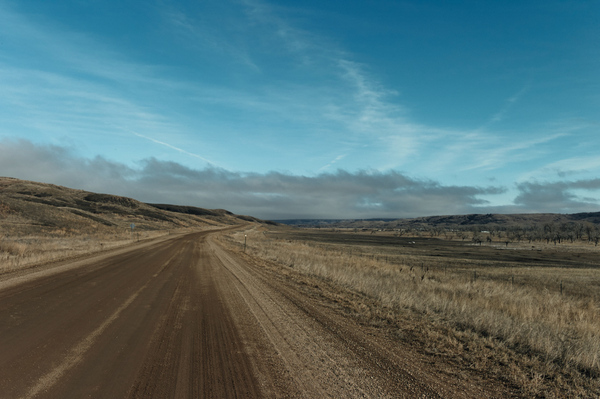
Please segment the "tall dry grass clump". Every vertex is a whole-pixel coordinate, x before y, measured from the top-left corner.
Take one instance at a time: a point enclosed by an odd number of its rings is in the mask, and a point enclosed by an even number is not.
[[[411,256],[396,258],[394,263],[320,244],[270,239],[257,232],[250,232],[247,251],[251,255],[270,260],[295,269],[303,273],[325,279],[376,299],[384,306],[394,309],[409,309],[461,330],[473,331],[485,337],[491,337],[520,352],[536,356],[547,362],[563,366],[573,366],[585,374],[594,377],[600,377],[600,312],[597,302],[584,296],[570,296],[542,287],[523,285],[512,285],[507,279],[476,279],[477,270],[471,277],[457,267],[429,269],[423,257]],[[587,273],[594,276],[593,281],[600,281],[600,270],[586,270],[573,273]],[[535,272],[551,274],[558,270],[544,269]],[[232,240],[244,242],[242,232]]]
[[[6,253],[5,257],[14,256],[24,256],[27,250],[27,246],[25,243],[5,240],[0,241],[0,253]]]

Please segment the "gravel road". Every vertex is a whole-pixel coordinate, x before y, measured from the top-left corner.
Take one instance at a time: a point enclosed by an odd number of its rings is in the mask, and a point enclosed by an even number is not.
[[[367,326],[362,325],[332,306],[298,288],[298,284],[244,259],[219,245],[214,238],[215,232],[199,232],[142,244],[80,260],[60,263],[0,276],[0,398],[272,398],[387,398],[491,397],[497,395],[471,382],[446,380],[427,367],[427,360]]]

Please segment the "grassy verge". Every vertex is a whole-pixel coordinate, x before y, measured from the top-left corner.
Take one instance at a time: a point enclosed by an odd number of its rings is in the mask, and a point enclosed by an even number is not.
[[[375,313],[399,324],[407,311],[446,332],[447,339],[436,338],[440,347],[431,349],[451,351],[471,362],[471,367],[499,374],[511,384],[519,386],[526,397],[600,397],[600,313],[598,291],[600,284],[600,270],[593,268],[567,269],[559,267],[532,267],[526,264],[486,261],[476,262],[454,258],[435,259],[430,256],[405,255],[386,248],[387,253],[382,257],[382,248],[275,239],[257,230],[232,234],[231,243],[243,243],[247,239],[246,254],[274,262],[302,273],[325,280],[373,299],[379,308]],[[453,341],[454,349],[443,348]]]
[[[120,233],[91,235],[87,234],[63,234],[59,233],[41,236],[31,235],[12,238],[0,238],[0,274],[45,263],[101,251],[130,244],[137,241],[156,237],[167,234],[169,231],[145,231],[134,235],[127,232]]]

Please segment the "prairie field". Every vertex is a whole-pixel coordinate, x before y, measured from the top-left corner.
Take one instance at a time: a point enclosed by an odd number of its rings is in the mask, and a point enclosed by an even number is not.
[[[249,256],[266,260],[304,275],[335,284],[372,301],[373,307],[367,310],[360,306],[373,319],[378,318],[401,328],[407,317],[425,322],[416,333],[425,338],[428,351],[440,356],[456,356],[487,373],[494,373],[533,397],[599,397],[600,386],[600,251],[594,243],[582,242],[555,244],[519,242],[509,245],[493,241],[478,245],[467,241],[417,237],[399,237],[383,232],[371,233],[309,229],[254,229],[233,234],[229,239]],[[431,325],[432,331],[422,331],[425,325]]]

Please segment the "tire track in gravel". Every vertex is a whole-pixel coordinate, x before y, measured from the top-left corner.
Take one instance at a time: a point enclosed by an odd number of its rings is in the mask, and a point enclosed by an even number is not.
[[[252,314],[259,322],[262,332],[249,339],[259,339],[266,336],[281,358],[288,369],[288,385],[295,385],[300,393],[298,397],[365,397],[380,398],[403,397],[438,398],[443,397],[433,388],[417,381],[412,375],[397,367],[381,367],[377,361],[372,361],[373,351],[364,348],[367,342],[363,341],[349,345],[349,331],[358,328],[356,324],[346,320],[346,325],[337,324],[331,329],[332,320],[319,312],[299,293],[274,280],[272,276],[240,260],[236,260],[224,250],[212,244],[214,250],[237,282],[237,289]]]

